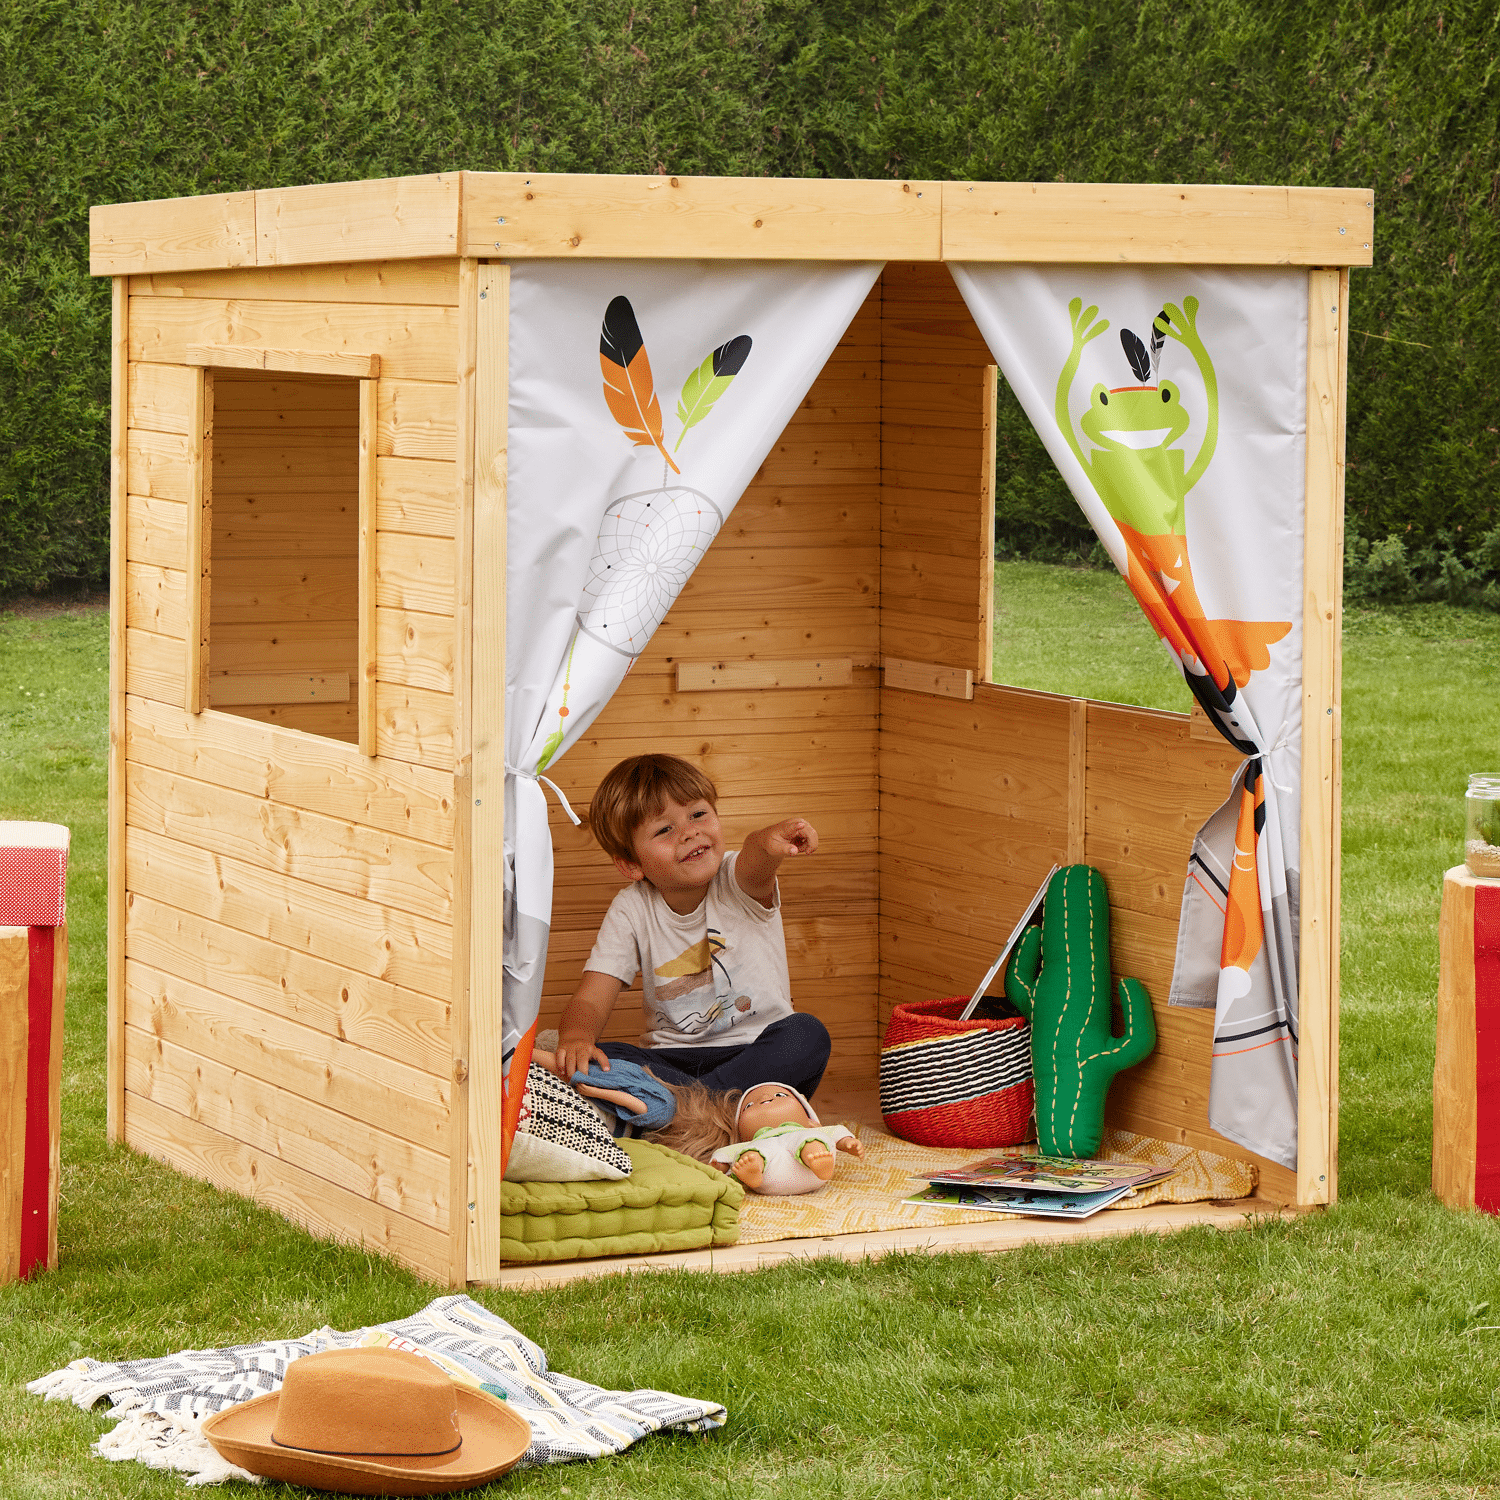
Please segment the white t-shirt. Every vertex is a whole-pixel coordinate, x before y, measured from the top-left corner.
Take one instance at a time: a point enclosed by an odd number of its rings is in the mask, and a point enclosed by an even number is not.
[[[733,875],[737,852],[728,852],[699,907],[684,916],[674,912],[648,881],[635,881],[611,902],[585,968],[618,978],[627,987],[641,974],[646,1029],[639,1042],[642,1048],[740,1046],[752,1041],[769,1024],[793,1013],[778,889],[773,893],[773,906],[767,909],[741,889]]]

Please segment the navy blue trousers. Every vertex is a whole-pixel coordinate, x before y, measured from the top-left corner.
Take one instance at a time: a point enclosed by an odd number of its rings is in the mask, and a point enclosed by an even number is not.
[[[697,1082],[716,1092],[746,1089],[765,1082],[788,1083],[810,1099],[824,1074],[831,1052],[831,1040],[825,1024],[810,1014],[795,1013],[770,1024],[751,1042],[742,1046],[683,1047],[644,1049],[628,1043],[602,1042],[599,1047],[609,1058],[626,1060],[651,1070],[659,1079],[677,1086]]]

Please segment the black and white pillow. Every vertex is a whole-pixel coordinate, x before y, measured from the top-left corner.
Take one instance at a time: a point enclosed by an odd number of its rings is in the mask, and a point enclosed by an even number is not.
[[[517,1128],[505,1173],[506,1180],[521,1182],[561,1182],[622,1179],[630,1174],[632,1166],[629,1156],[615,1144],[608,1129],[590,1104],[572,1086],[535,1062],[530,1065]]]

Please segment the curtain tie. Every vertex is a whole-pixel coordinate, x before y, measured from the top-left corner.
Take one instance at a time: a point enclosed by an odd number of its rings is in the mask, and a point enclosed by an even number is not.
[[[1293,789],[1277,781],[1270,775],[1269,764],[1269,757],[1273,754],[1290,748],[1292,723],[1290,718],[1285,718],[1282,722],[1274,741],[1264,750],[1257,752],[1262,758],[1268,780],[1282,793],[1290,795]]]
[[[505,767],[505,774],[545,784],[553,792],[567,816],[575,827],[581,826],[581,820],[572,808],[567,798],[560,788],[549,778],[538,773],[525,771],[508,764]]]

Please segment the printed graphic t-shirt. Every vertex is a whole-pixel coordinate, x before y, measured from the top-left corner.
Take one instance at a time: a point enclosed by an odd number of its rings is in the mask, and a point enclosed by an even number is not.
[[[737,852],[727,853],[702,903],[691,914],[676,914],[648,881],[637,881],[614,897],[585,967],[615,977],[628,987],[641,974],[646,1029],[638,1044],[645,1048],[745,1045],[771,1023],[793,1013],[778,888],[772,908],[765,908],[741,889],[733,875]]]

